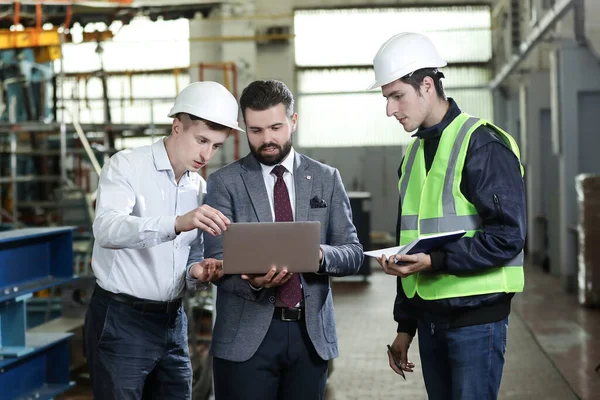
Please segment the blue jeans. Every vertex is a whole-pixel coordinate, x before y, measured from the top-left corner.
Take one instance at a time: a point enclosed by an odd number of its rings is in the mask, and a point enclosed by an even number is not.
[[[86,315],[84,332],[87,362],[91,377],[94,399],[101,400],[135,400],[145,399],[191,400],[192,372],[187,340],[187,317],[182,307],[169,314],[157,314],[139,311],[125,304],[94,294],[91,299]]]
[[[418,329],[419,348],[425,385],[430,400],[497,400],[504,364],[507,339],[508,318],[497,322],[452,329],[448,329],[442,325],[419,320]]]

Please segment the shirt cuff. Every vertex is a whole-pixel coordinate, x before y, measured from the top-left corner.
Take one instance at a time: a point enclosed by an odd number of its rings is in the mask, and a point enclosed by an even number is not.
[[[192,279],[194,280],[197,278],[194,278],[191,274],[191,267],[198,262],[193,262],[195,263],[192,263],[187,266],[187,270],[186,275],[188,279]]]
[[[319,263],[319,267],[317,272],[315,273],[321,275],[326,274],[325,261],[325,253],[323,250],[323,256]],[[320,248],[321,250],[322,252],[322,248]]]
[[[404,333],[408,333],[409,335],[414,337],[416,333],[417,328],[417,324],[416,320],[405,320],[398,322],[398,324],[397,333],[404,332]]]
[[[447,264],[446,259],[447,257],[445,252],[438,251],[430,253],[431,265],[433,271],[443,271],[447,270]]]
[[[248,280],[248,284],[252,290],[258,292],[264,289],[264,287],[257,287],[253,286]]]
[[[175,232],[175,224],[176,216],[166,216],[160,218],[160,230],[161,236],[165,237],[169,240],[174,240],[177,236]]]

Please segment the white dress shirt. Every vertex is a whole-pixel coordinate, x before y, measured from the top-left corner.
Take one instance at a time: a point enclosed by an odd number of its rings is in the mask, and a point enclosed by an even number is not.
[[[283,176],[284,181],[287,187],[294,220],[295,220],[295,188],[293,172],[294,172],[294,164],[295,152],[293,147],[287,157],[279,164],[287,169]],[[275,168],[275,165],[271,166],[268,166],[261,163],[262,173],[266,188],[273,218],[275,222],[274,199],[274,188],[277,178],[271,171]]]
[[[116,293],[124,293],[140,298],[162,301],[173,300],[181,296],[185,287],[187,259],[201,260],[203,253],[202,233],[197,229],[175,235],[175,217],[201,206],[206,187],[204,179],[197,173],[186,172],[177,184],[162,138],[152,145],[118,152],[104,166],[100,176],[93,232],[95,239],[92,260],[92,267],[98,283],[103,289]]]

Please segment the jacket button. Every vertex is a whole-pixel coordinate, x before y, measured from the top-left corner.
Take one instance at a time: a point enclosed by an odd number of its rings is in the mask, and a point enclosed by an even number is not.
[[[269,298],[269,302],[273,304],[273,302],[274,304],[276,300],[275,296],[270,296]]]

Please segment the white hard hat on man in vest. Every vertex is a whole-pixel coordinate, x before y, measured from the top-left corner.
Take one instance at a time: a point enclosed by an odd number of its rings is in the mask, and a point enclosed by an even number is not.
[[[194,82],[183,89],[176,98],[175,102],[168,115],[170,117],[175,117],[180,113],[185,113],[190,115],[191,119],[201,119],[216,123],[236,130],[243,131],[238,124],[238,103],[234,96],[222,85],[216,82],[208,81]]]
[[[399,33],[387,40],[381,47],[375,56],[373,62],[376,80],[366,89],[368,90],[380,87],[410,74],[417,70],[424,68],[439,68],[447,65],[438,52],[430,39],[423,35],[415,33]]]

